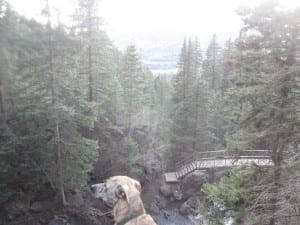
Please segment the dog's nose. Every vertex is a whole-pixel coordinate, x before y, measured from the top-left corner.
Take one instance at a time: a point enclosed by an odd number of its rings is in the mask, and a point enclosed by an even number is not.
[[[90,188],[92,192],[95,192],[96,188],[94,185],[91,185]]]

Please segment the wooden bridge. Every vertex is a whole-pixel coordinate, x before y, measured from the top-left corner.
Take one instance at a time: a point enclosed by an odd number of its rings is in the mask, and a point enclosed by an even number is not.
[[[227,168],[239,166],[248,166],[252,164],[256,164],[256,165],[264,167],[268,167],[273,166],[273,162],[270,155],[270,151],[266,150],[246,150],[239,153],[239,155],[230,154],[227,150],[222,150],[220,151],[198,152],[187,158],[177,163],[175,168],[175,172],[169,172],[164,174],[166,182],[179,182],[181,178],[190,173],[196,170],[205,170],[213,168]]]

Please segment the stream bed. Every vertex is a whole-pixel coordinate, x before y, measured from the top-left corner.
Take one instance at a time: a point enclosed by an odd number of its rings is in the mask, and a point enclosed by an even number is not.
[[[197,224],[198,225],[202,224],[204,225],[202,218],[204,218],[200,215],[199,215],[195,217],[191,216],[185,217],[187,216],[182,216],[180,213],[172,211],[166,210],[162,210],[159,215],[153,216],[158,225],[193,225]]]

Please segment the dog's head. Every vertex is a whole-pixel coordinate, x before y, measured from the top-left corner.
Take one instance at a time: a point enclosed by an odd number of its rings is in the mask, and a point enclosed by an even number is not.
[[[137,196],[140,196],[141,191],[141,187],[140,183],[136,180],[133,179],[126,176],[115,176],[108,179],[103,183],[95,184],[91,186],[91,190],[94,197],[102,199],[105,203],[111,207],[114,207],[118,200],[123,199],[127,201],[129,205],[131,200]]]

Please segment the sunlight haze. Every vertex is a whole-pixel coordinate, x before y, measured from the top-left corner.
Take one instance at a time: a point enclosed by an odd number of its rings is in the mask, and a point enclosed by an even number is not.
[[[242,24],[241,20],[235,11],[241,6],[256,6],[264,0],[229,0],[225,1],[219,0],[159,0],[103,0],[99,2],[100,14],[104,19],[106,23],[104,28],[119,47],[123,48],[130,42],[163,40],[167,41],[180,40],[186,36],[197,36],[202,44],[206,45],[211,36],[216,32],[219,37],[221,43],[230,37],[235,37]],[[36,17],[40,14],[41,0],[29,0],[25,1],[19,0],[9,0],[16,10],[27,17]],[[69,17],[72,14],[76,0],[49,0],[52,8],[61,10],[61,19],[67,21]],[[284,5],[293,7],[299,4],[297,0],[281,0]]]
[[[0,225],[189,225],[255,225],[299,225],[300,205],[300,35],[300,0],[0,0]]]

